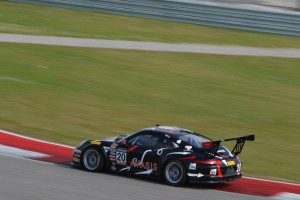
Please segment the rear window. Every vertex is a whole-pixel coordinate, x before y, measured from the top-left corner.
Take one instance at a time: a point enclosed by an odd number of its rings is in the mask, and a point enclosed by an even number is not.
[[[180,135],[179,139],[197,148],[201,148],[202,147],[202,143],[205,142],[211,141],[207,138],[203,137],[199,135],[193,134],[185,134],[181,136]]]

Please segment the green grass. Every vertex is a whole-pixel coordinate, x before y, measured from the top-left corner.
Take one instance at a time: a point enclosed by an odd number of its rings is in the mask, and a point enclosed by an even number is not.
[[[300,76],[299,59],[287,59],[242,57],[137,51],[108,50],[0,43],[0,87],[0,127],[39,138],[74,145],[87,138],[97,139],[115,135],[119,133],[130,133],[156,124],[180,126],[204,133],[214,139],[218,139],[254,133],[257,137],[256,142],[247,142],[242,157],[244,161],[244,169],[247,175],[295,182],[299,184],[299,172],[300,110]]]
[[[200,43],[226,45],[259,46],[266,47],[283,47],[300,48],[300,37],[296,37],[236,30],[196,25],[162,21],[139,18],[82,11],[30,5],[0,1],[0,32],[7,33],[20,33],[25,34],[48,35],[83,37],[91,38],[114,39],[146,41],[154,41],[176,43]]]

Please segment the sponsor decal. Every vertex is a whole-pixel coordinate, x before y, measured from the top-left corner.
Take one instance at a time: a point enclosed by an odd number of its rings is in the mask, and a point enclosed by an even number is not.
[[[110,149],[110,147],[104,146],[103,147],[103,148],[106,154]]]
[[[217,173],[217,169],[211,169],[210,171],[210,175],[214,175],[214,177]]]
[[[189,168],[191,170],[196,170],[196,163],[190,163]]]
[[[76,162],[80,162],[80,159],[75,157],[73,157],[73,161]]]
[[[116,149],[115,148],[111,148],[110,151],[110,155],[116,155]]]
[[[82,156],[79,154],[75,154],[72,156],[79,158]]]
[[[110,161],[115,161],[116,160],[116,156],[114,155],[110,155],[109,158]]]
[[[168,153],[166,156],[174,154],[182,155],[186,155],[192,153],[190,152],[171,152],[173,153]]]
[[[239,163],[237,165],[237,171],[236,169],[237,174],[240,174],[242,171],[242,165],[243,164]]]
[[[81,154],[82,153],[81,150],[75,149],[74,151],[74,155],[76,153],[77,154]]]
[[[127,151],[126,149],[118,148],[116,154],[116,163],[119,165],[126,165],[127,157]]]
[[[159,149],[158,151],[157,149],[157,155],[161,155],[163,153],[163,149]]]
[[[115,171],[116,169],[116,167],[115,166],[111,166],[111,170]]]
[[[115,143],[114,142],[111,146],[111,148],[116,148],[117,144]]]
[[[184,149],[184,151],[192,151],[192,146],[188,145],[186,145]]]
[[[226,165],[230,166],[235,165],[235,161],[230,161],[226,163],[228,164]]]
[[[126,166],[126,167],[121,169],[120,171],[129,171],[131,167],[130,166]]]
[[[225,153],[225,150],[223,149],[219,150],[218,149],[217,153]]]
[[[150,162],[146,162],[140,161],[136,158],[133,158],[131,162],[130,163],[130,167],[142,169],[149,170],[157,171],[158,167],[157,169],[157,163]]]
[[[145,174],[150,175],[153,171],[153,169],[149,169],[151,170],[148,170],[140,172],[134,173],[137,174]]]
[[[113,143],[110,148],[110,153],[109,160],[111,161],[115,161],[116,159],[116,143]]]
[[[193,177],[199,178],[204,176],[204,175],[200,173],[196,174],[191,173],[187,173],[188,176]]]
[[[139,165],[143,162],[145,156],[148,152],[152,152],[151,148],[150,150],[146,150],[143,154],[140,162]]]
[[[228,162],[227,164],[226,160],[222,160],[222,163],[226,165],[227,166],[228,166]]]
[[[98,141],[91,141],[90,143],[94,145],[100,145],[102,143]]]

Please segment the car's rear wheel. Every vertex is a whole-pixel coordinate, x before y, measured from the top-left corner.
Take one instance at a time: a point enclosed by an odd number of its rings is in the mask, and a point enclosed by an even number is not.
[[[163,174],[165,182],[170,185],[175,186],[180,186],[185,184],[187,178],[186,173],[186,171],[184,167],[180,162],[176,161],[169,161],[165,166],[163,170]]]
[[[102,171],[104,168],[104,159],[100,151],[94,148],[90,148],[85,151],[84,152],[82,160],[82,163],[84,167],[87,171],[95,172]]]

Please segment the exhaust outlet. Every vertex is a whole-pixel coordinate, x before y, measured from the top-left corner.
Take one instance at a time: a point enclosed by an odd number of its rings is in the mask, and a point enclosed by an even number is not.
[[[233,182],[234,181],[234,177],[229,177],[228,179],[227,177],[227,182]]]

